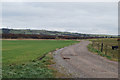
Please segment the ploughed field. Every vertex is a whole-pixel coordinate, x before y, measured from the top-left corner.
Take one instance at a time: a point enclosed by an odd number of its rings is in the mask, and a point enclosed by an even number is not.
[[[2,72],[3,78],[41,78],[48,77],[46,78],[55,77],[54,73],[55,71],[50,68],[50,66],[52,63],[52,55],[47,53],[55,50],[59,48],[62,48],[69,45],[76,43],[78,43],[78,41],[66,40],[2,40],[2,67],[3,65],[2,70],[3,68]],[[46,55],[44,58],[43,56],[46,54]]]

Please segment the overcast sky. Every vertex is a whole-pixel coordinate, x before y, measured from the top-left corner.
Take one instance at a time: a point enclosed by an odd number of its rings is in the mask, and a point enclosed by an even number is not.
[[[118,11],[117,1],[116,3],[110,2],[97,3],[93,2],[79,2],[73,3],[66,2],[68,3],[58,2],[59,3],[51,2],[52,3],[45,2],[47,3],[39,2],[34,3],[32,2],[30,3],[26,2],[22,2],[14,3],[16,2],[13,2],[9,3],[3,3],[2,6],[2,21],[3,19],[2,26],[4,27],[21,29],[25,28],[30,29],[41,29],[59,31],[77,32],[82,33],[88,33],[93,34],[91,33],[100,34],[117,34],[118,32]]]

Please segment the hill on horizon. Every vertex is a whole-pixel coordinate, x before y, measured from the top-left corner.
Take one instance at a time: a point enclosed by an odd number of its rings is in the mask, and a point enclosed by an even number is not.
[[[87,34],[77,33],[67,32],[53,31],[43,30],[39,30],[25,29],[13,29],[4,28],[0,29],[1,31],[2,29],[2,34],[30,34],[43,35],[50,35],[63,36],[69,36],[82,37],[113,37],[115,36],[109,35],[105,35],[91,34]]]

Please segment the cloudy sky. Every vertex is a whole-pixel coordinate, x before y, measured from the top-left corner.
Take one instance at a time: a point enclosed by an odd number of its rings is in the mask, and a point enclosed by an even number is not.
[[[41,29],[59,31],[77,32],[82,33],[88,33],[93,34],[91,33],[98,34],[117,34],[118,32],[118,11],[117,11],[118,9],[117,2],[95,2],[70,2],[56,2],[58,3],[52,2],[30,2],[8,2],[4,2],[2,5],[2,27],[14,28],[19,29]]]

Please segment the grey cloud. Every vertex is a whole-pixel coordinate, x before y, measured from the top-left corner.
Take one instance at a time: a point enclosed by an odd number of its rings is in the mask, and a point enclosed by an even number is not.
[[[42,29],[53,30],[66,31],[88,33],[94,33],[111,34],[117,34],[117,16],[117,3],[100,3],[90,2],[80,3],[82,2],[76,3],[62,3],[64,2],[56,3],[44,3],[41,2],[37,3],[3,3],[3,26],[9,26],[12,28],[29,28]]]

